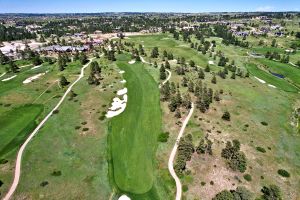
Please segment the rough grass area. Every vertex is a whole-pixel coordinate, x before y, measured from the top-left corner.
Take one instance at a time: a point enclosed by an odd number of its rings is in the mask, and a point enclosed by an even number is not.
[[[36,118],[40,115],[43,110],[43,105],[23,105],[25,106],[18,107],[0,115],[0,139],[1,137],[0,144],[0,158],[4,156],[7,153],[14,149],[19,147],[24,141],[27,135],[35,128],[36,124]]]
[[[156,148],[158,143],[157,139],[158,135],[161,131],[161,113],[159,103],[159,92],[157,84],[140,62],[129,66],[126,61],[120,61],[116,63],[120,69],[125,71],[124,77],[127,81],[126,86],[128,89],[128,101],[126,109],[122,114],[112,119],[109,125],[109,141],[112,149],[110,149],[113,169],[113,173],[114,181],[120,190],[135,194],[143,194],[148,192],[152,188],[155,177],[154,176],[154,160]]]

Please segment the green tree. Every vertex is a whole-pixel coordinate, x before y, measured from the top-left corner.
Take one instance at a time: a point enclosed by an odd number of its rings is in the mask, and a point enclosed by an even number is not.
[[[65,77],[66,76],[61,76],[60,79],[60,85],[63,87],[68,85],[69,83]]]

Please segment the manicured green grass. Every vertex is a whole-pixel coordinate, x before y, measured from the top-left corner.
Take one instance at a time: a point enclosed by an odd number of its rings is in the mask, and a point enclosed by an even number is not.
[[[254,64],[250,63],[252,64],[246,64],[247,68],[252,75],[257,77],[265,81],[269,84],[276,86],[276,87],[288,92],[297,92],[298,90],[296,87],[286,81],[286,80],[278,78],[271,74],[260,69]]]
[[[135,194],[143,194],[151,190],[155,178],[154,175],[154,162],[155,154],[158,142],[157,139],[158,135],[161,131],[161,113],[159,103],[159,92],[157,84],[140,62],[130,66],[126,61],[118,61],[117,64],[121,70],[125,71],[124,77],[127,81],[126,87],[128,88],[128,101],[126,109],[121,115],[111,119],[109,126],[109,140],[111,147],[110,151],[112,160],[114,181],[120,190]]]
[[[36,124],[35,120],[36,120],[43,110],[43,105],[23,105],[25,106],[18,107],[13,109],[8,112],[1,114],[0,117],[0,158],[23,143],[27,135],[35,128]]]
[[[291,65],[282,63],[267,59],[258,59],[258,61],[262,64],[267,66],[271,72],[276,73],[283,75],[289,80],[299,87],[300,87],[300,69],[292,66]]]

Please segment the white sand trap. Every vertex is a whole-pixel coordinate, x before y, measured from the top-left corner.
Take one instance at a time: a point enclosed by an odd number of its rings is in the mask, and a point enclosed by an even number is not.
[[[18,75],[13,75],[15,76],[12,76],[8,78],[2,80],[3,82],[8,81],[16,77]]]
[[[162,38],[161,40],[170,40],[172,38],[164,37],[166,38]]]
[[[4,76],[6,73],[4,73],[0,75],[0,78]]]
[[[117,95],[121,96],[127,93],[128,89],[127,91],[127,88],[123,88],[125,89],[122,89],[118,91],[117,90]]]
[[[126,80],[122,80],[119,82],[125,84],[126,82]]]
[[[133,64],[137,61],[135,59],[128,62],[129,64]]]
[[[123,71],[119,71],[120,74],[124,74],[126,72],[122,70]]]
[[[31,77],[30,77],[23,81],[23,84],[27,84],[33,82],[35,80],[39,79],[39,78],[49,72],[47,71],[44,73],[40,73]]]
[[[132,200],[128,197],[129,196],[123,195],[121,197],[120,196],[118,200]]]
[[[208,64],[213,65],[214,63],[214,61],[208,61]]]
[[[264,84],[267,82],[263,80],[258,78],[258,77],[255,76],[256,79],[260,82]]]
[[[267,85],[272,88],[278,88],[276,86],[269,84]]]
[[[128,100],[128,96],[126,94],[123,96],[123,100],[122,100],[117,97],[113,99],[113,102],[111,108],[109,108],[109,110],[106,115],[107,118],[111,118],[119,115],[125,110],[127,101]]]
[[[36,69],[41,67],[43,65],[37,65],[39,66],[35,66],[31,68],[31,70]]]

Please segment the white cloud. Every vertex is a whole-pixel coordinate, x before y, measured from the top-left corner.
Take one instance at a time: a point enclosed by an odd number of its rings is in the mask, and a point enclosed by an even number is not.
[[[258,7],[256,10],[256,11],[261,12],[265,11],[266,12],[274,11],[274,7],[270,6],[260,6],[262,7]]]

